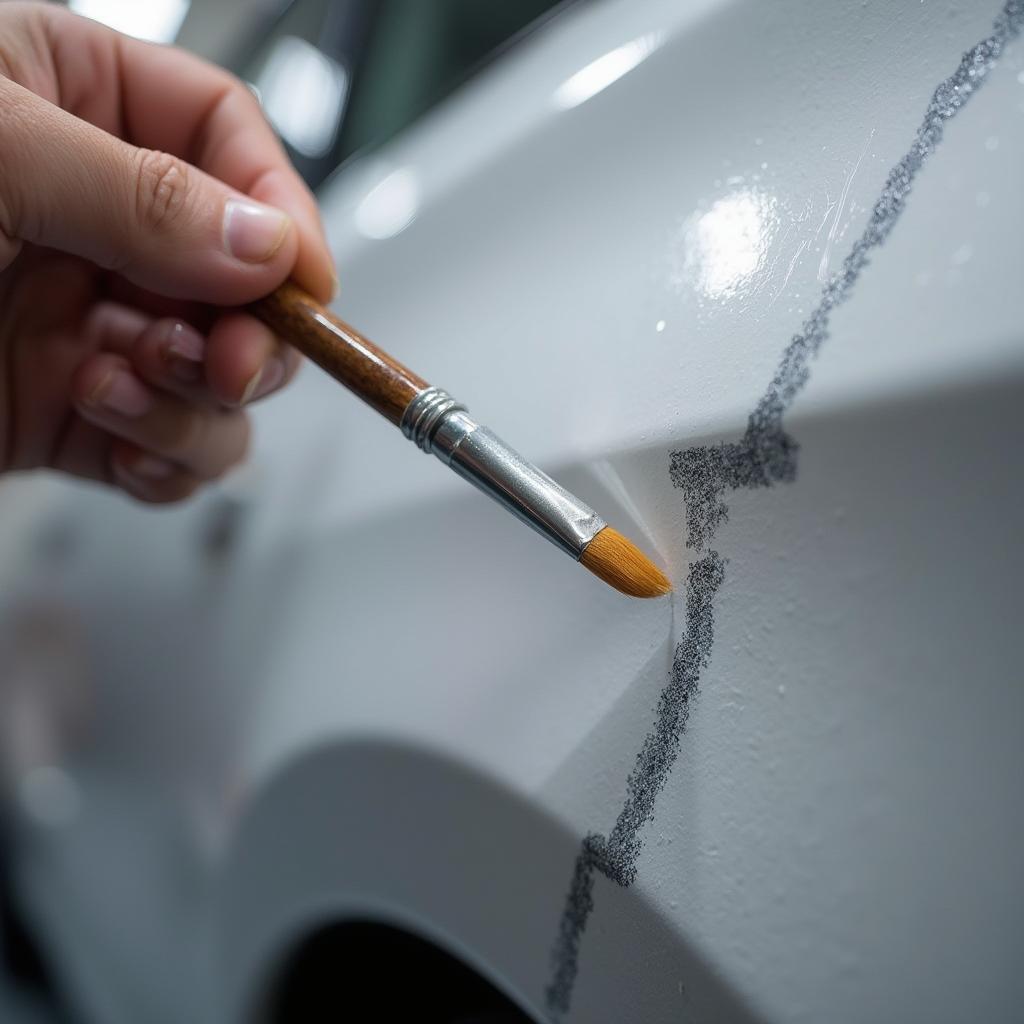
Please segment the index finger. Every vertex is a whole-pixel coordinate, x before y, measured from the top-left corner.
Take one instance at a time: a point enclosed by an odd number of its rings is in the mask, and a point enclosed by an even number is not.
[[[120,115],[119,134],[131,144],[176,155],[251,197],[284,210],[294,219],[299,235],[298,258],[291,276],[322,301],[329,301],[336,286],[333,264],[314,198],[290,162],[251,91],[233,75],[185,51],[148,43],[121,35],[94,22],[55,9],[52,26],[57,35],[70,34],[66,42],[76,50],[94,54],[92,61],[55,61],[64,97],[105,90],[116,99]],[[68,79],[87,74],[88,83]]]

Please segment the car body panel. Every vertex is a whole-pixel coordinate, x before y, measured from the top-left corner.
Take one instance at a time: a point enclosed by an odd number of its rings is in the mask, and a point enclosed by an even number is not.
[[[98,1022],[231,1019],[243,1012],[297,938],[326,919],[368,915],[410,926],[462,955],[540,1019],[562,1015],[548,1003],[553,954],[582,837],[612,831],[687,625],[687,580],[706,551],[688,545],[687,507],[670,474],[672,453],[740,438],[786,347],[863,230],[891,167],[908,151],[935,88],[991,29],[997,5],[607,1],[567,10],[384,149],[344,167],[320,194],[343,282],[338,311],[469,409],[664,562],[678,588],[673,598],[641,604],[615,594],[455,479],[314,369],[258,413],[256,461],[245,476],[183,511],[141,515],[115,497],[71,489],[54,514],[77,538],[47,599],[89,639],[96,712],[90,742],[66,763],[82,794],[76,820],[34,835],[22,882]],[[795,480],[733,493],[712,544],[725,569],[714,601],[713,640],[675,764],[642,831],[635,882],[624,887],[598,872],[571,988],[570,1021],[1010,1020],[1020,1000],[1022,818],[1019,599],[1024,292],[1019,288],[1024,93],[1020,42],[1011,45],[921,169],[893,233],[871,256],[784,421],[799,448]],[[120,863],[143,864],[129,885]]]

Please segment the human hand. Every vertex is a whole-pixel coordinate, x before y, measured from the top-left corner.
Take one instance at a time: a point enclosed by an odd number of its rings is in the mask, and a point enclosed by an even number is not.
[[[321,301],[329,301],[335,286],[333,268],[314,200],[290,164],[248,89],[230,75],[180,50],[141,43],[50,4],[0,2],[0,471],[46,466],[117,486],[145,502],[180,500],[239,461],[247,450],[249,427],[242,406],[277,389],[295,373],[299,357],[256,319],[235,309],[271,291],[290,276]]]

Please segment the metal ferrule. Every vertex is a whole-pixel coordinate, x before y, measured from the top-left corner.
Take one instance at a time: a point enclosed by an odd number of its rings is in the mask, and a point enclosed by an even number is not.
[[[444,463],[578,561],[586,546],[606,524],[595,512],[468,416],[466,409],[440,388],[427,387],[406,406],[400,425],[402,432],[425,452],[434,454]]]

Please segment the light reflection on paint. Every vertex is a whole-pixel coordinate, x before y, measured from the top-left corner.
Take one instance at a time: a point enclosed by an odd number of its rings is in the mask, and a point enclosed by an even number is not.
[[[554,93],[554,104],[563,109],[569,109],[579,105],[601,92],[636,67],[654,52],[664,42],[664,32],[650,32],[622,45],[598,58],[571,76]]]
[[[413,222],[419,209],[420,201],[419,179],[410,168],[400,168],[388,174],[370,190],[355,209],[354,218],[356,228],[365,237],[378,240],[392,237],[404,230]]]
[[[714,299],[724,299],[736,295],[749,284],[763,264],[778,221],[775,199],[765,193],[747,189],[717,200],[708,211],[693,217],[684,232],[684,265],[686,276],[704,296]]]

